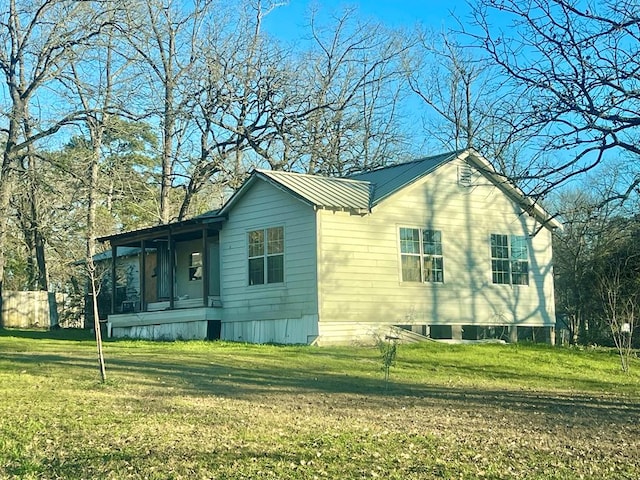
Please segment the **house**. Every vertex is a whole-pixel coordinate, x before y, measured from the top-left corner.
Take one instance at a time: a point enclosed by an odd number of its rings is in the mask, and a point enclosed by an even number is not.
[[[221,209],[181,222],[113,235],[102,239],[110,242],[114,259],[120,247],[140,248],[140,299],[131,312],[114,303],[107,322],[112,336],[175,339],[215,338],[260,343],[329,344],[371,341],[395,328],[414,335],[466,340],[500,335],[516,342],[519,334],[535,331],[552,343],[555,321],[552,260],[552,231],[561,226],[537,204],[497,173],[486,159],[473,150],[463,150],[381,168],[347,178],[336,178],[256,169]],[[154,251],[153,268],[149,268],[147,251]]]

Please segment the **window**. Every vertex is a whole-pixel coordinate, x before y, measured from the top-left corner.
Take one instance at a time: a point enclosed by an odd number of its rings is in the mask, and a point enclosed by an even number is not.
[[[491,234],[491,252],[492,274],[492,280],[494,284],[510,284],[510,276],[508,242],[508,235]]]
[[[202,279],[202,256],[200,252],[194,252],[190,254],[189,275],[189,281],[196,281]]]
[[[249,285],[280,283],[284,281],[284,227],[275,227],[259,230],[255,230],[248,233],[248,257]]]
[[[529,285],[528,249],[526,237],[522,236],[512,236],[496,234],[491,234],[491,252],[492,280],[494,284],[502,284],[525,285]]]
[[[528,249],[525,236],[511,236],[511,256],[512,278],[512,284],[517,285],[529,285],[529,274]]]
[[[436,230],[426,230],[402,227],[400,230],[400,242],[401,258],[402,282],[432,282],[443,283],[444,277],[441,232]]]

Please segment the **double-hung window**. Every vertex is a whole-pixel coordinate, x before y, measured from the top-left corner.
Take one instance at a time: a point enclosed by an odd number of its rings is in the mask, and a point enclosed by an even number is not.
[[[431,282],[442,283],[444,280],[444,268],[442,250],[442,239],[441,232],[437,230],[410,228],[400,227],[400,234],[401,269],[403,282]]]
[[[248,279],[249,285],[284,283],[284,227],[269,228],[251,231],[248,234]]]
[[[497,234],[491,234],[491,258],[492,278],[493,284],[529,285],[529,265],[527,239],[523,236],[512,236]]]

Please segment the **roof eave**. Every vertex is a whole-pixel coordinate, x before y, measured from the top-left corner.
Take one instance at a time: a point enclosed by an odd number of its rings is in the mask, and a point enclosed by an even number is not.
[[[461,154],[459,158],[466,158],[473,162],[480,172],[484,174],[499,188],[503,189],[520,207],[544,226],[550,230],[562,229],[562,224],[545,210],[543,207],[522,192],[522,190],[510,182],[508,178],[496,171],[494,167],[481,155],[473,149],[469,149]]]
[[[219,223],[225,220],[227,216],[221,215],[207,217],[197,217],[186,220],[134,230],[100,237],[95,239],[101,243],[112,242],[116,239],[119,243],[125,241],[132,241],[138,239],[142,240],[166,232],[166,234],[187,230],[191,227],[195,227],[207,225],[215,223]]]

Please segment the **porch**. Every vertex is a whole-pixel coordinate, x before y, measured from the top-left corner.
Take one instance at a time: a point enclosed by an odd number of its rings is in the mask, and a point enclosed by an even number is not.
[[[215,307],[192,307],[188,308],[131,313],[109,315],[107,322],[107,337],[124,338],[122,337],[154,340],[199,339],[220,339],[220,333],[222,313],[222,309]]]
[[[219,235],[222,219],[212,213],[176,224],[162,225],[142,230],[114,235],[100,239],[111,244],[110,301],[109,313],[107,317],[107,332],[109,336],[156,339],[192,339],[219,338],[222,313],[222,301],[220,297],[220,268]],[[117,250],[134,247],[139,251],[138,257],[124,268]]]

